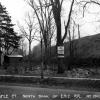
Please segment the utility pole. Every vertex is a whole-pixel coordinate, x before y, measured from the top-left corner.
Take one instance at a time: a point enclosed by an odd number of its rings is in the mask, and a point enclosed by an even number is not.
[[[79,27],[80,27],[78,23],[78,39],[80,39],[80,31]]]
[[[41,78],[42,80],[44,78],[43,71],[43,47],[42,49],[43,43],[42,42],[43,42],[41,38]]]

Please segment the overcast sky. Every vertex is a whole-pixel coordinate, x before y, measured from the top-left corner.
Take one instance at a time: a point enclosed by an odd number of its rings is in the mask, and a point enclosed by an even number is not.
[[[17,30],[19,33],[19,29],[17,25],[18,21],[22,26],[23,24],[23,23],[25,20],[25,16],[27,12],[31,9],[24,0],[0,0],[1,4],[5,6],[8,12],[12,19],[12,23],[15,24],[15,28],[14,26],[16,32]],[[36,45],[37,41],[34,41],[36,42],[33,42],[32,46],[33,44],[33,46]],[[26,41],[28,47],[28,43],[27,42],[29,41]]]
[[[12,19],[12,23],[16,24],[18,22],[16,21],[22,22],[25,18],[25,13],[28,12],[29,8],[29,7],[24,0],[0,0],[1,4],[5,6],[6,7],[8,12]]]
[[[90,9],[87,11],[92,13],[91,14],[85,13],[85,17],[80,19],[80,23],[78,23],[82,26],[80,28],[81,32],[81,36],[94,35],[92,34],[100,33],[100,27],[99,29],[100,25],[100,13],[97,14],[98,13],[96,12],[100,12],[100,7],[96,5],[93,5],[93,4],[87,8]],[[12,22],[15,24],[17,24],[17,20],[18,21],[21,23],[24,21],[25,17],[25,13],[29,11],[30,7],[26,4],[24,0],[0,0],[1,4],[5,6],[6,7],[9,14],[12,18]],[[99,22],[95,22],[95,20],[99,20]],[[69,10],[66,10],[66,14],[68,11]],[[68,5],[67,5],[67,7],[70,7]],[[84,24],[84,25],[81,24],[85,23]],[[16,27],[15,30],[17,30]],[[96,13],[96,14],[92,14],[95,13]],[[65,8],[67,9],[69,8],[67,8]],[[79,22],[79,19],[78,20]]]
[[[24,0],[0,0],[1,3],[6,7],[8,12],[10,13],[8,14],[12,17],[12,21],[15,25],[17,22],[18,20],[21,24],[22,20],[23,22],[25,18],[25,13],[29,11],[30,7],[28,6]],[[94,21],[97,16],[97,15],[92,14],[88,14],[85,16],[86,17],[81,20],[82,21],[83,20],[84,22],[85,20],[85,24],[86,25],[82,26],[82,30],[84,27],[84,32],[82,32],[83,36],[85,34],[86,35],[88,31],[88,34],[95,34],[95,26],[97,26],[97,23],[94,23],[94,22],[91,24],[91,20],[92,21]],[[99,7],[96,5],[97,6],[93,5],[91,6],[90,7],[90,8],[92,12],[96,12],[100,11],[100,7]],[[89,23],[86,23],[88,21],[90,21]]]

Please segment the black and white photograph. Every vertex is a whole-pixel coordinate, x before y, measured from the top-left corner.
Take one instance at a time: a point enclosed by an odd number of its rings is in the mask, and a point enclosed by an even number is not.
[[[0,0],[0,100],[100,100],[100,0]]]

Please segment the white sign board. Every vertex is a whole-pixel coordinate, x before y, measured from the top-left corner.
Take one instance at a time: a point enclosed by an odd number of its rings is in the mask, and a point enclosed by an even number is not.
[[[58,57],[63,58],[64,56],[64,46],[58,46],[57,49]]]
[[[64,46],[58,46],[58,50],[64,50]]]
[[[58,48],[57,52],[58,50],[58,54],[64,54],[64,46],[58,46],[57,50]]]

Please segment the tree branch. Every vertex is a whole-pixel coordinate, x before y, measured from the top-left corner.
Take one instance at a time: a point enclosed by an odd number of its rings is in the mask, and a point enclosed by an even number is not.
[[[62,43],[63,42],[67,35],[68,27],[69,27],[70,19],[72,12],[74,1],[75,0],[73,0],[71,4],[70,11],[68,17],[68,21],[66,26],[65,27],[65,33],[62,39]]]

